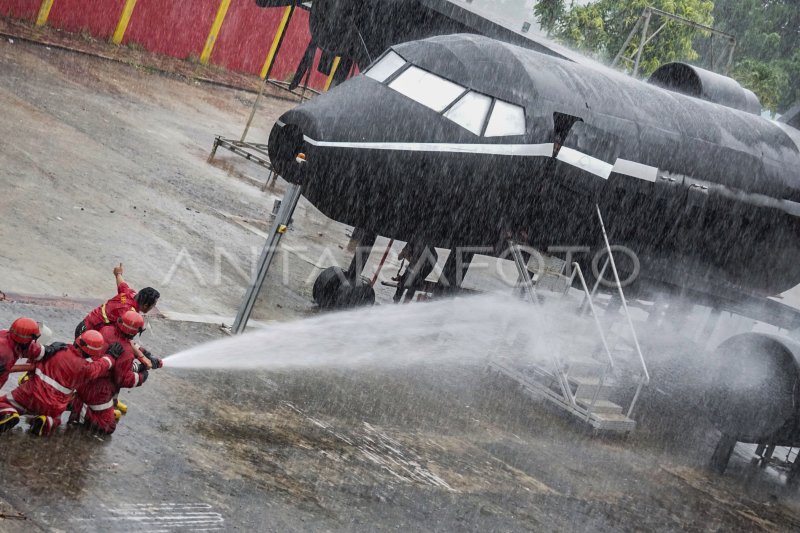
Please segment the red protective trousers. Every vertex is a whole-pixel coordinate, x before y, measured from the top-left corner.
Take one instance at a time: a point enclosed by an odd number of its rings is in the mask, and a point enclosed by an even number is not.
[[[110,378],[99,378],[81,388],[80,392],[86,401],[77,396],[73,401],[71,415],[68,422],[85,426],[89,429],[100,433],[111,434],[115,431],[117,425],[114,413],[114,400],[113,398],[118,390]],[[95,401],[99,403],[89,403]]]
[[[108,376],[96,379],[77,387],[70,422],[83,425],[94,431],[108,434],[113,433],[116,427],[113,404],[115,396],[121,388],[131,388],[140,386],[146,378],[147,373],[139,373],[134,370],[134,355],[130,340],[119,333],[116,326],[104,326],[99,330],[108,344],[119,342],[123,348],[123,352],[116,361],[113,370]]]
[[[60,425],[61,421],[60,419],[63,409],[57,406],[49,405],[38,400],[32,386],[31,380],[24,383],[7,395],[0,397],[0,416],[6,413],[13,412],[22,415],[42,415],[46,417],[46,424],[41,435],[47,435]]]
[[[53,354],[48,360],[36,363],[34,373],[30,379],[6,396],[0,398],[0,414],[12,412],[24,415],[46,416],[46,422],[41,435],[47,435],[60,424],[60,418],[73,396],[75,389],[81,385],[103,376],[107,376],[113,366],[113,360],[108,356],[98,356],[96,360],[87,359],[74,345]]]

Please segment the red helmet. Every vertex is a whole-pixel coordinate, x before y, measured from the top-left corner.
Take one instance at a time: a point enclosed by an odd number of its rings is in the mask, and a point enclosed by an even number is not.
[[[144,319],[137,311],[129,310],[120,317],[117,322],[117,327],[122,333],[130,336],[134,336],[142,331],[144,327]]]
[[[40,334],[40,329],[39,325],[34,319],[23,317],[15,320],[12,324],[9,330],[11,339],[18,344],[29,344],[39,338]]]
[[[76,342],[77,347],[83,352],[88,355],[98,355],[102,353],[105,343],[103,336],[97,330],[87,330],[79,336]]]

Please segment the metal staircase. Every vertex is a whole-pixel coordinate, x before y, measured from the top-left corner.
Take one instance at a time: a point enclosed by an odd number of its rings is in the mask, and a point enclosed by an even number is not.
[[[579,264],[573,263],[571,276],[564,275],[565,264],[552,263],[556,268],[548,271],[547,263],[535,284],[519,246],[511,242],[512,255],[519,274],[519,289],[524,297],[537,305],[547,298],[536,288],[548,290],[553,294],[560,293],[560,298],[566,298],[576,276],[583,291],[583,300],[574,315],[583,330],[596,329],[599,342],[592,346],[574,344],[574,354],[552,353],[548,365],[538,361],[521,361],[513,346],[509,355],[493,354],[488,368],[515,381],[524,392],[536,398],[543,398],[600,431],[628,433],[635,428],[636,423],[632,416],[642,388],[649,383],[650,378],[626,302],[599,208],[598,213],[608,256],[600,276],[611,266],[623,315],[601,316],[593,298],[598,288],[596,283],[590,292]],[[626,408],[617,403],[635,384],[635,391]],[[623,317],[624,332],[616,332],[612,326]]]

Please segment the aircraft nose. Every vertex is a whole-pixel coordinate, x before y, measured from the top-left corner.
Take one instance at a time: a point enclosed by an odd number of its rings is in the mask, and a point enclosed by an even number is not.
[[[285,179],[294,183],[301,183],[308,172],[306,158],[309,154],[308,150],[312,148],[306,141],[306,137],[314,139],[320,137],[315,119],[308,114],[296,109],[285,113],[275,124],[270,133],[268,144],[268,152],[274,170]]]
[[[280,121],[273,126],[270,134],[268,144],[268,151],[274,171],[291,182],[299,182],[301,168],[304,164],[304,135],[299,124],[287,124]]]

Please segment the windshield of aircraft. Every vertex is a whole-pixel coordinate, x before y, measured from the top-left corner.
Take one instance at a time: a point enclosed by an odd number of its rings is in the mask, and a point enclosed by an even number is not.
[[[407,68],[389,83],[389,87],[414,100],[438,112],[442,111],[466,90],[466,88],[412,65]]]
[[[383,82],[405,65],[405,60],[396,53],[390,50],[367,70],[365,75],[379,82]]]
[[[460,99],[446,112],[444,116],[453,121],[477,135],[481,134],[485,120],[491,108],[492,101],[491,97],[472,91],[470,91]]]
[[[476,135],[491,137],[524,135],[526,126],[524,109],[520,106],[474,91],[413,65],[408,64],[399,54],[390,50],[366,71],[365,75],[381,83],[388,83],[388,87],[437,112]]]

